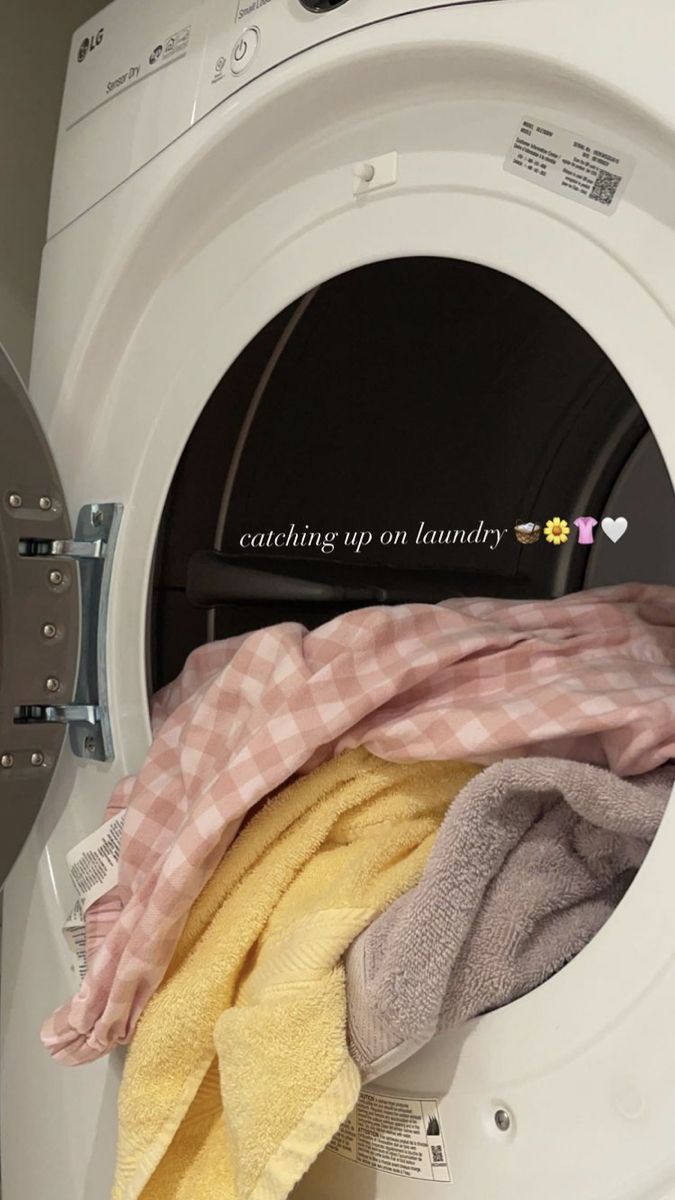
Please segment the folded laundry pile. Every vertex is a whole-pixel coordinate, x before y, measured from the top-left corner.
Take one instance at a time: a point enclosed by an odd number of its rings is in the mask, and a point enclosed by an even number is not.
[[[143,1014],[128,1054],[120,1095],[120,1127],[115,1200],[282,1200],[332,1136],[358,1099],[360,1076],[347,1051],[343,954],[350,942],[385,906],[418,881],[449,802],[480,768],[462,763],[395,764],[381,761],[361,749],[346,752],[274,796],[243,830],[193,907],[165,980]]]
[[[674,764],[626,781],[601,768],[563,760],[531,758],[493,764],[464,788],[445,818],[420,883],[391,906],[355,940],[347,955],[349,1050],[365,1079],[372,1079],[407,1058],[436,1033],[517,998],[544,982],[582,949],[610,916],[640,867],[659,826],[675,777]]]
[[[126,808],[117,891],[98,901],[87,913],[90,947],[96,947],[80,992],[44,1024],[43,1041],[53,1055],[69,1065],[87,1061],[130,1039],[138,1018],[164,976],[191,907],[237,833],[245,814],[269,793],[345,749],[361,745],[388,761],[502,758],[506,755],[549,754],[602,764],[624,777],[652,770],[675,755],[675,589],[631,584],[541,602],[462,599],[439,605],[408,605],[350,612],[311,632],[296,624],[285,624],[203,647],[191,656],[181,677],[158,697],[153,716],[155,738],[140,773],[117,788],[108,813]]]

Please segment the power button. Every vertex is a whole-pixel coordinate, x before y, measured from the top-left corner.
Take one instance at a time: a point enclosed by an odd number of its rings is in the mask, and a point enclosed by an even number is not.
[[[260,32],[257,27],[249,27],[242,33],[232,49],[230,60],[230,68],[233,75],[238,75],[247,70],[256,54],[260,43]]]

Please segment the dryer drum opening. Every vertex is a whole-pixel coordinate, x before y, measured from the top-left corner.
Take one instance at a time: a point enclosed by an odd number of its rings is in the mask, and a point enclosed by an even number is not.
[[[649,523],[649,512],[674,512],[675,503],[665,467],[635,397],[601,349],[568,315],[533,289],[492,269],[452,259],[387,260],[331,280],[280,315],[258,334],[224,377],[206,406],[183,455],[167,502],[159,541],[152,601],[153,684],[175,676],[189,651],[208,637],[224,637],[288,618],[314,625],[358,604],[442,599],[455,593],[544,598],[596,584],[639,578],[651,582],[671,582],[675,570],[658,541],[663,524]],[[605,537],[583,546],[575,531],[555,552],[540,539],[532,547],[513,533],[517,522],[543,522],[554,516],[602,515],[620,479],[623,489],[612,503],[617,515],[630,503],[631,535],[610,548]],[[649,488],[639,507],[629,499]]]

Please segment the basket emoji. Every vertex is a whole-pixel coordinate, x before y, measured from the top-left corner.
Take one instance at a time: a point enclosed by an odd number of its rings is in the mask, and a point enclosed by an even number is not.
[[[517,541],[523,544],[534,544],[539,540],[542,528],[539,524],[532,522],[519,522],[513,527]]]

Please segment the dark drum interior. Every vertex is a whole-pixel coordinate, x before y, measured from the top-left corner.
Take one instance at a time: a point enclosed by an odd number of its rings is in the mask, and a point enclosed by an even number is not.
[[[313,626],[358,605],[484,594],[511,597],[553,597],[588,585],[640,578],[647,582],[674,582],[652,535],[637,536],[642,513],[672,511],[675,503],[665,466],[634,396],[602,350],[570,316],[531,287],[487,267],[452,259],[397,259],[366,266],[332,279],[279,314],[247,346],[213,392],[186,446],[166,503],[156,557],[150,617],[151,685],[156,688],[178,674],[188,653],[202,643],[289,619]],[[602,513],[640,493],[640,504],[628,511],[632,535],[616,546],[579,546],[575,530],[565,545],[522,545],[513,534],[515,523]],[[313,544],[242,546],[240,539],[271,532],[316,534]],[[473,530],[476,536],[439,543],[417,540],[421,521],[424,531]],[[345,532],[372,531],[373,540],[358,551],[343,544]],[[493,549],[484,537],[490,528],[507,530]],[[323,530],[338,534],[330,551],[318,536]]]

